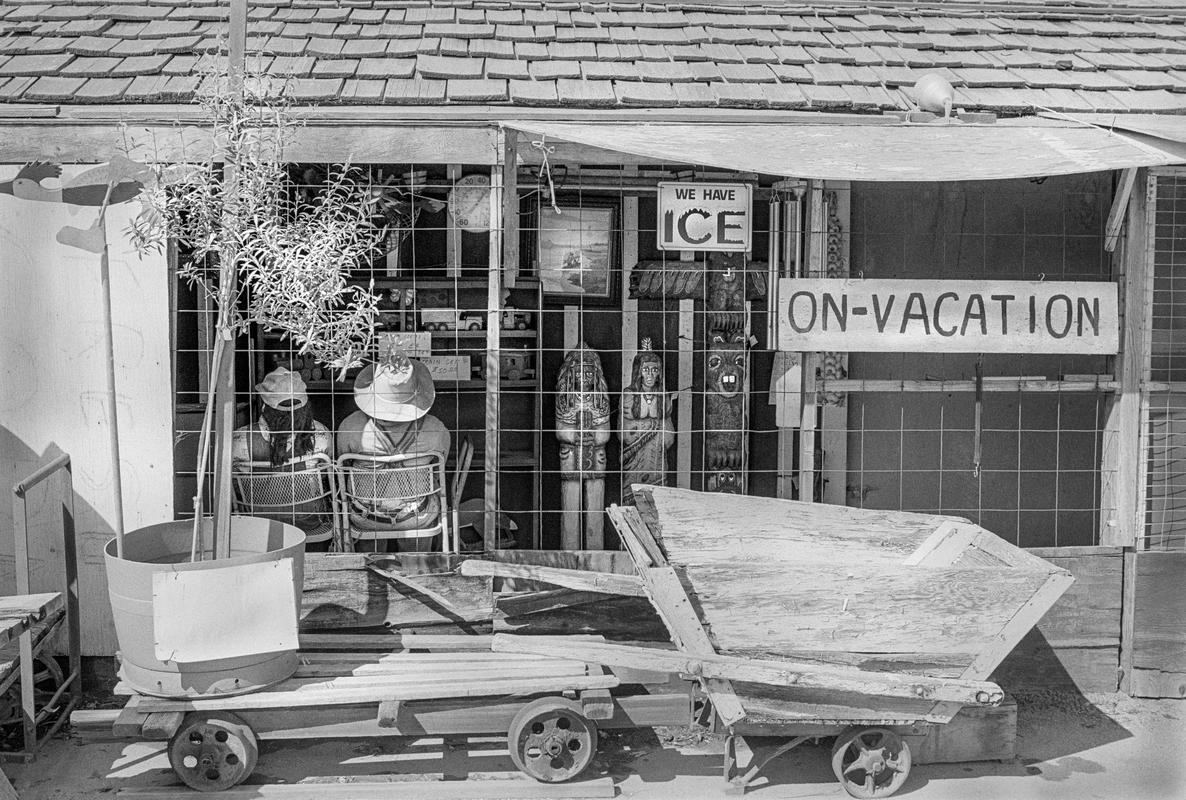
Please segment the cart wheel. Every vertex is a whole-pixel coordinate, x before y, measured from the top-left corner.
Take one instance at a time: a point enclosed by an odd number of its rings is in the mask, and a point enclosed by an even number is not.
[[[218,791],[228,789],[242,782],[252,773],[258,758],[258,745],[256,737],[250,727],[234,714],[227,712],[204,713],[195,712],[187,715],[181,726],[171,739],[168,746],[169,761],[174,771],[187,786],[200,791]]]
[[[558,783],[574,778],[587,768],[593,759],[597,748],[598,732],[595,723],[583,716],[580,704],[571,700],[550,697],[536,700],[522,707],[513,720],[508,735],[509,750],[513,761],[522,772],[543,783]]]
[[[849,795],[859,798],[876,798],[889,797],[899,790],[908,778],[912,762],[909,746],[899,734],[884,728],[851,728],[838,737],[832,751],[832,764],[834,775]]]

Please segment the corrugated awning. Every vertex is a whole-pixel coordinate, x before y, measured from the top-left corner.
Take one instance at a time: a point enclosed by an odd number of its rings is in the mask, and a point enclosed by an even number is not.
[[[1031,117],[988,124],[945,123],[857,124],[633,123],[510,121],[503,126],[546,140],[557,140],[662,161],[801,178],[878,181],[959,181],[1016,178],[1090,172],[1186,162],[1184,155],[1099,126]]]

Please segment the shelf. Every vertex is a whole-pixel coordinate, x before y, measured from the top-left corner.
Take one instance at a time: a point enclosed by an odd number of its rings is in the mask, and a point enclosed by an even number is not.
[[[458,381],[435,381],[437,391],[445,390],[470,389],[484,389],[487,383],[483,378]],[[306,388],[310,391],[328,391],[335,388],[340,388],[345,391],[352,391],[352,377],[344,381],[306,381]],[[499,382],[500,388],[533,388],[537,386],[536,380],[531,379],[514,381],[504,380]]]
[[[488,281],[484,279],[465,278],[453,279],[431,279],[419,280],[412,278],[381,276],[375,275],[373,279],[376,285],[397,286],[404,288],[427,289],[443,289],[484,290],[488,289]],[[535,278],[519,278],[513,291],[524,288],[532,288],[538,285],[539,281]],[[370,278],[351,278],[351,281],[368,281]]]
[[[503,450],[500,455],[499,463],[500,467],[520,468],[525,467],[535,467],[538,463],[533,453],[528,450]],[[485,456],[484,451],[474,451],[471,463],[471,471],[480,471],[484,468]],[[450,467],[454,466],[455,457],[451,455],[445,464]]]
[[[486,330],[439,331],[432,331],[433,339],[449,339],[453,338],[462,339],[469,338],[482,339],[486,339]],[[500,329],[500,338],[513,338],[532,339],[536,338],[537,331],[531,330],[512,330]]]

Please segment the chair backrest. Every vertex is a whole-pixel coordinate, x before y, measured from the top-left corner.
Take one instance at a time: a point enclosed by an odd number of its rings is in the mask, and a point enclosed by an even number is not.
[[[339,457],[338,462],[344,500],[349,512],[365,515],[387,516],[393,503],[417,503],[433,495],[444,502],[444,460],[438,453],[413,453],[387,456],[355,454],[346,454]]]
[[[235,510],[306,527],[311,516],[324,517],[325,521],[332,520],[334,512],[335,479],[332,460],[324,454],[313,454],[295,459],[291,464],[275,467],[269,462],[256,461],[236,463],[232,476]]]

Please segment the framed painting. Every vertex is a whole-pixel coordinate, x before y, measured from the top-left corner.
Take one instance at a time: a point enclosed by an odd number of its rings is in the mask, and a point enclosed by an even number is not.
[[[616,295],[616,271],[618,224],[617,203],[584,203],[578,204],[558,204],[561,213],[557,214],[547,205],[538,211],[537,242],[538,274],[545,295],[564,298],[582,298],[588,301],[612,302]]]

